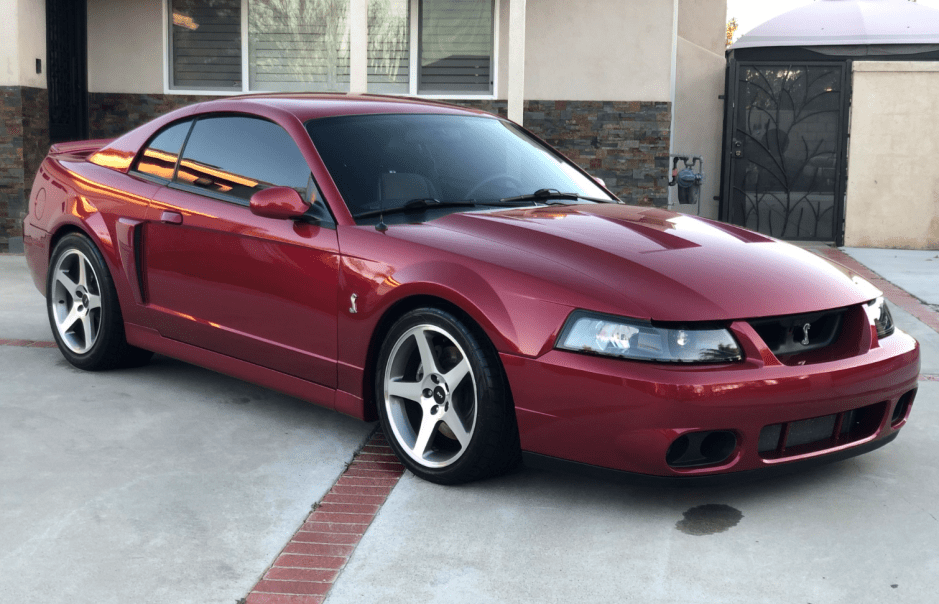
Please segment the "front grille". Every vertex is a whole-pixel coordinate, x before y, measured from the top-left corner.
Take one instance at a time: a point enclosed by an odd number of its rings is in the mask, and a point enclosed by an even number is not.
[[[783,363],[789,365],[802,365],[830,361],[849,357],[862,352],[862,335],[868,322],[863,310],[860,306],[848,307],[819,312],[754,319],[748,321],[772,353]]]
[[[875,434],[881,425],[887,408],[887,402],[882,402],[841,413],[765,426],[761,431],[758,443],[758,453],[765,459],[779,459],[832,448],[865,439]]]
[[[830,311],[751,320],[750,323],[774,354],[778,356],[805,352],[829,346],[838,337],[846,308]]]

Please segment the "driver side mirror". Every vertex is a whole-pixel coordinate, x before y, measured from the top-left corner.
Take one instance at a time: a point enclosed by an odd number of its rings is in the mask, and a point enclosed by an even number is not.
[[[277,186],[262,190],[253,194],[250,199],[250,209],[253,214],[264,217],[278,219],[285,219],[296,218],[307,212],[311,207],[309,203],[303,200],[297,191],[288,187]]]

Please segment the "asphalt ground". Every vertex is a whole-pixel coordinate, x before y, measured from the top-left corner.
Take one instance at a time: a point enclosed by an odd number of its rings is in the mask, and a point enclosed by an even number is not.
[[[525,468],[499,479],[455,487],[439,487],[405,473],[399,480],[367,478],[380,473],[362,457],[381,456],[380,439],[361,449],[374,427],[257,387],[163,357],[140,369],[95,375],[72,369],[55,349],[26,347],[27,342],[52,340],[42,299],[27,276],[22,255],[0,257],[0,349],[0,602],[180,602],[284,604],[386,602],[777,602],[782,603],[935,602],[939,584],[939,468],[934,460],[939,431],[939,334],[891,298],[896,325],[921,340],[924,376],[908,424],[894,443],[867,455],[788,476],[719,487],[652,488],[623,485]],[[289,596],[288,582],[263,579],[305,569],[281,568],[297,541],[332,527],[358,527],[329,579],[332,589],[320,595]],[[331,524],[345,512],[331,499],[366,480],[383,484],[387,491],[365,513]],[[906,286],[921,293],[939,278],[939,263],[917,284]],[[893,281],[890,264],[878,265],[880,277]]]

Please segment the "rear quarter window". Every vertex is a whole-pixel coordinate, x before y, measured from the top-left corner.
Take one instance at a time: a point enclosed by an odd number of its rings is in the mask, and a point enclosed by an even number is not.
[[[138,160],[136,171],[168,181],[172,180],[179,153],[192,124],[192,119],[172,125],[158,133],[145,148]]]
[[[280,126],[262,119],[246,117],[225,116],[198,119],[186,144],[176,177],[178,183],[191,185],[202,190],[233,197],[246,201],[256,192],[274,186],[285,186],[297,190],[304,199],[308,199],[308,186],[310,182],[310,169],[296,144],[287,132]]]

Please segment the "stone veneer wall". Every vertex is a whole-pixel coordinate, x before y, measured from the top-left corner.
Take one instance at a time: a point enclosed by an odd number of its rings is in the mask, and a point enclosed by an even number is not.
[[[667,206],[667,192],[671,107],[668,102],[563,101],[525,101],[525,126],[593,175],[603,178],[608,188],[629,204]],[[90,131],[92,137],[108,138],[117,136],[159,115],[185,105],[217,97],[150,94],[93,93],[89,97]],[[506,116],[508,102],[499,100],[467,101],[454,103]]]
[[[2,86],[0,90],[0,252],[21,251],[22,222],[25,217],[30,190],[37,170],[49,147],[48,93],[46,89],[15,86]]]
[[[112,138],[117,137],[147,122],[156,117],[181,107],[203,101],[220,98],[216,96],[119,93],[90,93],[88,101],[89,113],[89,133],[92,138]]]
[[[24,176],[24,198],[29,199],[34,178],[50,147],[49,114],[49,97],[47,89],[23,87],[22,92]]]

